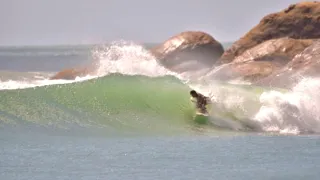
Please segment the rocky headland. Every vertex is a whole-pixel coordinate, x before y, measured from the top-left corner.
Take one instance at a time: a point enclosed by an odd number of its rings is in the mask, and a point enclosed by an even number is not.
[[[158,60],[158,62],[168,69],[179,73],[189,71],[197,71],[206,68],[214,68],[219,67],[211,76],[220,80],[226,80],[240,79],[264,86],[285,87],[289,88],[298,81],[298,77],[305,76],[316,77],[320,75],[319,63],[320,45],[320,6],[320,2],[313,1],[311,2],[302,2],[290,5],[284,10],[267,15],[255,26],[248,32],[238,40],[233,43],[230,48],[225,50],[219,41],[207,33],[199,31],[185,31],[171,37],[159,45],[150,49],[150,53]],[[62,70],[50,79],[72,79],[89,74],[94,74],[98,67],[89,64],[88,67],[75,68]]]

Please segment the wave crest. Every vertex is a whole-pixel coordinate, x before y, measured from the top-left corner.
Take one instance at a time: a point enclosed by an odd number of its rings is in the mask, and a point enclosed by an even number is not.
[[[154,56],[144,47],[136,44],[132,42],[122,41],[118,41],[107,45],[103,45],[95,48],[92,52],[93,58],[97,60],[99,68],[98,69],[98,76],[104,76],[111,73],[119,73],[127,75],[143,75],[147,76],[154,77],[169,75],[173,75],[173,73],[159,64]]]

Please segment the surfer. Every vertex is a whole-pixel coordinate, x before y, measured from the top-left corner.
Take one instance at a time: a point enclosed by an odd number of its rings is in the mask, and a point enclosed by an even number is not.
[[[190,93],[191,97],[191,101],[195,103],[196,104],[196,108],[201,111],[199,112],[205,114],[209,113],[207,111],[207,110],[206,106],[211,103],[211,100],[207,97],[201,94],[196,92],[195,90],[191,90]]]

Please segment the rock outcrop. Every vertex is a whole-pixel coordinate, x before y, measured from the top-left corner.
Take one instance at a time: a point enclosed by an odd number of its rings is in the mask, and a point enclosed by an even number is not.
[[[57,73],[49,79],[54,80],[58,79],[69,80],[73,80],[77,78],[78,77],[82,77],[88,75],[94,75],[96,72],[97,68],[95,66],[89,65],[86,67],[81,67],[71,68],[65,69]]]
[[[206,33],[198,31],[187,31],[179,34],[170,38],[162,44],[151,49],[151,53],[157,58],[162,65],[169,69],[177,72],[181,72],[193,70],[197,70],[208,67],[212,67],[216,61],[220,58],[224,51],[223,46],[216,40],[213,37]]]
[[[213,74],[215,78],[226,80],[231,80],[236,78],[245,80],[253,82],[259,80],[268,76],[277,71],[283,67],[292,60],[295,55],[301,53],[304,49],[312,44],[313,40],[300,40],[289,38],[280,38],[266,41],[246,51],[241,55],[234,59],[231,63],[223,65],[221,69]]]
[[[242,54],[247,50],[263,42],[271,39],[275,39],[285,37],[289,37],[295,39],[313,39],[320,38],[320,2],[313,1],[315,2],[303,2],[295,4],[290,6],[286,9],[280,12],[271,14],[266,16],[261,20],[259,24],[252,29],[237,41],[228,49],[224,53],[219,61],[219,64],[228,63],[234,60],[238,56]]]
[[[256,84],[261,85],[274,87],[287,88],[291,88],[304,77],[320,77],[320,40],[316,40],[312,45],[308,47],[302,52],[294,57],[292,61],[288,63],[285,67],[276,72],[270,76],[257,82]]]
[[[234,59],[232,63],[242,63],[252,61],[264,61],[277,62],[281,64],[286,64],[290,61],[291,61],[294,56],[302,52],[304,49],[312,44],[313,40],[305,39],[280,38],[278,39],[274,39],[268,40],[254,47],[247,50],[239,56]]]
[[[150,52],[163,66],[172,71],[179,73],[204,70],[206,73],[210,68],[220,66],[219,69],[215,69],[211,74],[214,77],[221,80],[244,79],[256,83],[268,84],[272,85],[272,82],[279,82],[278,77],[285,81],[289,78],[289,74],[295,71],[306,75],[309,74],[313,76],[318,73],[318,64],[314,57],[317,55],[312,53],[319,50],[309,50],[311,43],[314,48],[318,46],[314,41],[319,42],[315,39],[320,39],[320,2],[302,2],[291,5],[285,10],[265,16],[257,25],[237,41],[225,52],[223,46],[209,34],[199,31],[189,31],[183,32],[172,37],[163,43],[151,49]],[[63,70],[50,79],[73,79],[79,76],[84,76],[88,74],[93,74],[98,68],[86,67],[82,68],[75,68]],[[309,62],[307,56],[312,58],[312,62]]]

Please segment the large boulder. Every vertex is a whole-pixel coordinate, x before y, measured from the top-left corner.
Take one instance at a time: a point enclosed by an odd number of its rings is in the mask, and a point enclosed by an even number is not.
[[[285,67],[277,71],[270,76],[259,81],[255,84],[274,87],[287,88],[291,88],[304,77],[320,77],[320,40],[318,40],[308,47],[302,52],[294,57],[292,61],[288,63]]]
[[[219,61],[219,64],[228,63],[234,60],[238,56],[242,54],[247,50],[267,40],[279,38],[284,37],[288,37],[296,39],[313,39],[320,38],[320,2],[313,1],[315,2],[303,2],[291,5],[286,9],[280,12],[271,14],[266,16],[261,20],[259,24],[252,29],[237,41],[227,50],[224,53]]]
[[[216,40],[213,37],[206,33],[198,31],[186,31],[174,36],[170,38],[162,44],[151,49],[151,52],[158,60],[163,66],[173,71],[180,72],[199,70],[205,68],[209,68],[213,66],[216,61],[220,58],[224,51],[223,46]]]
[[[268,40],[254,47],[247,50],[239,56],[235,58],[232,62],[224,65],[219,70],[212,74],[212,77],[224,80],[240,79],[249,81],[254,82],[270,75],[274,72],[277,71],[283,67],[289,62],[290,62],[295,55],[301,53],[304,49],[312,44],[313,40],[300,40],[289,38],[281,38],[277,39]]]

